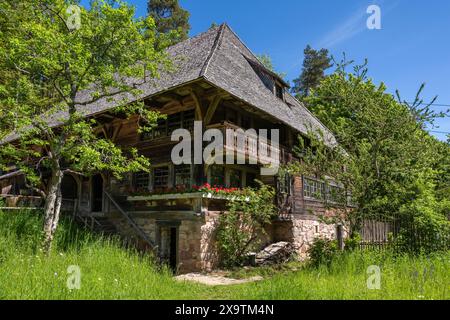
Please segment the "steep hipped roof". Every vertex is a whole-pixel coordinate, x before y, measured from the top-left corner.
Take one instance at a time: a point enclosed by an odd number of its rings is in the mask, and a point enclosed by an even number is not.
[[[206,63],[206,66],[202,76],[215,85],[225,90],[249,104],[278,119],[302,133],[307,134],[310,130],[323,132],[325,140],[328,144],[335,144],[336,141],[332,133],[296,99],[286,92],[284,101],[275,96],[272,91],[265,86],[261,79],[252,67],[250,63],[262,65],[257,58],[225,23],[216,30],[211,30],[208,32],[218,32],[217,39],[210,58]]]
[[[284,101],[275,96],[272,91],[266,87],[253,66],[257,65],[265,69],[256,57],[226,24],[222,24],[194,37],[170,47],[167,51],[173,62],[176,71],[170,72],[163,72],[158,79],[154,79],[139,86],[142,92],[140,96],[134,96],[130,94],[121,95],[119,99],[112,100],[105,98],[89,104],[79,107],[79,111],[86,116],[99,114],[117,106],[117,101],[124,99],[130,102],[148,97],[181,85],[203,78],[241,100],[288,125],[306,135],[311,130],[323,132],[326,144],[333,145],[337,142],[332,133],[297,100],[286,92]],[[56,126],[61,123],[59,119],[64,118],[64,113],[52,116],[51,125]],[[85,91],[78,96],[78,101],[88,101],[90,97],[89,91]],[[18,137],[10,136],[4,142],[10,141]],[[266,69],[268,74],[277,77],[274,73]],[[283,79],[278,79],[279,83],[283,83]]]

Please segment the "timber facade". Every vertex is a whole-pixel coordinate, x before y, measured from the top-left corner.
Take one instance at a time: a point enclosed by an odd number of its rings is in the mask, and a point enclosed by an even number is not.
[[[181,273],[195,271],[207,271],[217,267],[220,261],[215,244],[215,232],[218,216],[225,213],[227,199],[208,194],[189,191],[195,186],[210,185],[237,188],[255,185],[255,178],[276,187],[279,215],[269,228],[262,246],[279,241],[293,242],[300,257],[304,257],[309,244],[317,236],[336,237],[336,226],[322,223],[318,216],[335,214],[323,204],[329,187],[314,178],[301,176],[287,177],[282,182],[278,176],[260,176],[260,170],[269,160],[277,158],[283,165],[296,159],[292,151],[299,135],[306,137],[310,129],[323,131],[326,144],[333,145],[337,142],[332,133],[324,126],[298,101],[288,93],[288,86],[278,75],[266,69],[228,26],[224,24],[174,46],[167,50],[175,62],[175,71],[162,74],[161,78],[142,86],[143,95],[139,98],[150,108],[167,115],[152,132],[137,134],[138,116],[126,118],[110,110],[115,106],[103,99],[82,109],[86,117],[94,117],[99,125],[96,129],[97,134],[111,140],[125,149],[132,147],[151,160],[152,172],[129,173],[120,181],[105,171],[89,176],[66,174],[62,184],[63,210],[92,228],[119,234],[142,250],[155,250],[160,259]],[[171,159],[172,148],[179,142],[171,140],[171,132],[180,128],[194,131],[194,121],[202,121],[202,130],[213,128],[224,132],[224,153],[231,152],[239,158],[247,160],[254,156],[250,138],[246,134],[244,146],[236,147],[238,129],[278,129],[280,134],[279,144],[273,144],[270,138],[258,142],[258,147],[267,150],[264,162],[259,156],[253,164],[187,164],[175,165]],[[43,201],[26,188],[24,178],[19,172],[3,174],[0,181],[1,193],[7,207],[28,206],[39,207]],[[227,129],[235,129],[234,134],[227,133]]]

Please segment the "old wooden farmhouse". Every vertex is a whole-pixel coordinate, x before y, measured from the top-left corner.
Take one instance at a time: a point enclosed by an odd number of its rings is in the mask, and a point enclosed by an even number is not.
[[[225,214],[226,199],[195,192],[178,192],[206,184],[239,188],[254,185],[254,180],[259,179],[278,188],[278,202],[280,213],[271,226],[265,245],[280,241],[292,242],[301,258],[312,241],[317,236],[336,237],[336,226],[322,223],[318,216],[327,212],[323,200],[326,189],[322,182],[311,177],[297,176],[283,184],[277,183],[277,176],[260,176],[261,164],[208,165],[204,164],[174,165],[171,159],[171,151],[176,142],[170,141],[173,129],[182,128],[192,130],[195,120],[202,121],[204,128],[216,128],[224,132],[228,128],[280,129],[280,145],[270,149],[271,139],[267,139],[268,157],[276,157],[284,164],[295,159],[292,150],[299,134],[306,137],[309,129],[322,130],[326,144],[336,144],[333,134],[298,101],[288,93],[288,85],[276,74],[264,67],[256,57],[227,25],[222,24],[168,49],[177,71],[164,73],[161,78],[143,85],[143,99],[147,106],[167,115],[167,119],[159,121],[157,128],[149,133],[137,134],[137,117],[126,119],[111,112],[112,105],[105,100],[98,101],[84,109],[85,117],[95,117],[100,125],[98,132],[121,146],[132,146],[151,159],[153,168],[151,173],[133,173],[118,181],[104,171],[92,176],[66,175],[63,181],[64,212],[75,215],[87,225],[110,232],[116,232],[143,248],[157,248],[159,257],[181,272],[209,270],[217,266],[219,262],[214,239],[215,226],[218,215]],[[20,172],[3,173],[0,181],[1,193],[8,207],[28,205],[39,206],[42,201],[27,190]],[[236,136],[225,135],[225,147],[232,146]],[[235,151],[245,158],[252,155],[247,147]]]

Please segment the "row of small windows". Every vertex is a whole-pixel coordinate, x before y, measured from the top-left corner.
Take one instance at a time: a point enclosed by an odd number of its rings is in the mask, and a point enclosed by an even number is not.
[[[173,167],[173,177],[171,178],[169,166],[156,167],[152,170],[152,174],[145,172],[134,173],[133,178],[133,185],[136,189],[143,190],[149,190],[151,185],[153,190],[163,189],[170,186],[190,188],[191,186],[191,165],[180,165]],[[244,187],[243,186],[244,177],[246,182],[244,185],[254,187],[257,185],[256,181],[257,177],[256,173],[241,170],[232,168],[227,169],[229,178],[228,183],[226,183],[225,166],[214,165],[210,167],[209,174],[209,182],[211,186],[238,188]],[[153,178],[151,182],[151,177]]]
[[[344,189],[338,186],[326,184],[325,182],[313,179],[307,178],[303,178],[303,186],[304,196],[306,197],[324,201],[328,201],[337,203],[341,203],[345,202],[349,200],[345,193]]]
[[[157,125],[154,129],[149,132],[142,133],[141,138],[143,140],[148,140],[161,138],[166,137],[171,135],[174,130],[182,128],[193,132],[194,127],[195,115],[195,110],[188,110],[186,111],[177,113],[170,115],[168,115],[166,119],[162,119],[158,120]]]
[[[167,188],[169,185],[170,175],[169,166],[164,166],[160,167],[157,167],[152,170],[152,175],[153,179],[152,183],[153,189],[160,189]],[[191,166],[189,165],[174,166],[174,180],[172,184],[176,186],[181,186],[190,187],[191,175]],[[133,184],[135,188],[142,190],[148,190],[150,187],[150,179],[151,175],[147,172],[138,172],[133,174]]]

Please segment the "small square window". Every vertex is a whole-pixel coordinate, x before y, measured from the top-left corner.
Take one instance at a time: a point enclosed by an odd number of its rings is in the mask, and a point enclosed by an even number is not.
[[[275,86],[276,96],[282,100],[283,100],[283,87],[277,84]]]
[[[166,166],[162,167],[159,167],[154,169],[154,189],[158,189],[167,188],[168,186],[169,168]]]
[[[148,189],[149,187],[149,173],[147,172],[137,172],[133,174],[133,186],[137,189]]]
[[[195,115],[195,111],[193,110],[188,110],[190,111],[185,111],[183,115],[183,128],[189,130],[189,131],[193,131],[194,127]]]
[[[175,166],[175,186],[177,187],[181,186],[186,187],[190,187],[191,181],[191,166],[189,165],[177,165],[179,166]]]

